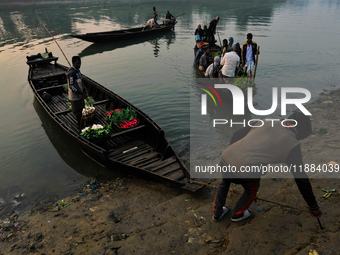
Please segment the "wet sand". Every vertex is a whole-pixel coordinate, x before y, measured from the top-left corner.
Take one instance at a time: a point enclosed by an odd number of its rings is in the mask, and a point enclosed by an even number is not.
[[[319,219],[326,230],[320,230],[318,222],[307,213],[258,200],[250,206],[254,216],[237,224],[230,220],[231,211],[219,222],[212,221],[212,209],[215,192],[215,188],[205,188],[195,193],[186,192],[174,187],[134,177],[126,177],[112,181],[89,184],[82,190],[76,191],[74,195],[58,201],[43,203],[30,212],[1,223],[0,234],[0,254],[152,254],[307,254],[311,250],[315,250],[320,254],[340,254],[340,221],[339,199],[340,179],[311,179],[313,190],[324,215]],[[313,135],[302,141],[302,150],[304,163],[324,164],[331,161],[340,162],[340,112],[340,90],[322,96],[307,107],[312,113]],[[304,210],[308,209],[293,179],[262,179],[258,197]],[[232,209],[239,198],[239,194],[229,193],[227,203]],[[338,190],[328,198],[324,198],[322,188]],[[241,186],[232,186],[234,190],[241,192]],[[213,179],[211,184],[217,186],[219,181]]]

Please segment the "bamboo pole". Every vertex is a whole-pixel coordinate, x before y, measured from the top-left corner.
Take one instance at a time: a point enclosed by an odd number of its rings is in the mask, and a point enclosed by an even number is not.
[[[258,56],[259,54],[260,46],[258,46],[257,49],[256,57],[254,71],[253,78],[253,82],[255,79],[256,73],[258,62]]]

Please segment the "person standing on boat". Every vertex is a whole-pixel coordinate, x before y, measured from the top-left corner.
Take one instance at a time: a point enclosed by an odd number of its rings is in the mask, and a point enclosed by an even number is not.
[[[228,40],[227,39],[223,39],[222,44],[223,44],[221,49],[222,55],[221,53],[222,58],[225,54],[226,53],[228,52],[228,48],[229,48],[228,44]]]
[[[83,86],[82,81],[82,74],[80,73],[81,61],[80,57],[78,56],[73,56],[72,59],[72,67],[70,67],[67,73],[68,87],[68,97],[72,107],[72,111],[77,121],[79,128],[81,129],[82,110],[85,106],[85,104],[84,100],[87,96],[87,92],[85,87]]]
[[[220,18],[219,17],[218,15],[215,20],[214,18],[211,22],[210,22],[208,30],[209,34],[209,46],[213,46],[215,42],[215,38],[214,36],[216,33],[217,24]]]
[[[233,37],[229,37],[229,41],[228,45],[230,49],[230,52],[232,50],[232,46],[237,43],[235,42]]]
[[[253,35],[250,33],[248,33],[247,36],[247,42],[246,42],[242,45],[242,49],[241,53],[242,57],[242,66],[247,74],[248,77],[252,77],[252,74],[254,70],[255,62],[255,57],[257,53],[257,43],[253,41],[252,42]]]
[[[289,116],[288,119],[282,120],[284,124],[261,120],[255,123],[250,126],[244,127],[235,132],[230,141],[230,146],[222,153],[220,166],[223,167],[233,166],[235,171],[223,172],[223,177],[220,183],[215,197],[215,201],[213,211],[213,220],[218,221],[227,213],[229,209],[225,204],[229,189],[231,183],[240,184],[244,188],[244,192],[240,198],[233,212],[231,219],[233,221],[241,221],[253,215],[248,209],[252,203],[256,198],[262,175],[260,171],[249,171],[247,172],[240,170],[247,166],[266,166],[276,164],[285,163],[291,169],[300,169],[297,171],[292,170],[292,173],[299,190],[308,206],[311,216],[318,219],[322,213],[315,198],[309,179],[305,173],[300,144],[299,141],[309,136],[312,132],[311,122],[309,117],[300,112],[296,112]]]
[[[195,31],[195,38],[196,42],[200,42],[203,41],[204,36],[204,32],[202,28],[201,29],[201,24],[198,24],[198,25]]]
[[[225,54],[221,61],[221,65],[223,65],[222,70],[222,77],[229,78],[233,78],[235,75],[235,71],[240,62],[240,57],[237,55],[236,50],[236,44],[232,45],[232,51]]]
[[[172,20],[175,20],[175,18],[168,10],[166,14],[166,19],[170,20],[174,19]]]
[[[159,26],[158,22],[157,24],[158,13],[159,12],[157,12],[155,7],[153,7],[153,16],[155,27]]]

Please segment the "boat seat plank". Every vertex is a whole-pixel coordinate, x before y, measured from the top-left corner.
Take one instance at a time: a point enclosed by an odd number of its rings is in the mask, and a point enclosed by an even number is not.
[[[134,127],[127,130],[122,131],[117,133],[115,133],[110,136],[106,137],[102,139],[96,140],[98,141],[93,141],[93,143],[98,144],[98,143],[102,143],[104,141],[112,139],[116,137],[131,133],[142,129],[146,127],[145,125],[140,125],[135,127]]]
[[[169,178],[173,180],[177,180],[181,179],[185,177],[185,173],[184,175],[183,171],[179,165],[175,166],[171,167],[173,168],[168,168],[167,170],[162,173],[159,173],[159,175]]]
[[[133,159],[140,155],[142,155],[152,151],[149,147],[146,147],[142,146],[136,149],[132,150],[132,152],[128,154],[121,154],[117,156],[113,157],[110,158],[113,159],[117,161],[128,161],[129,159]]]
[[[146,155],[143,155],[139,157],[133,159],[132,161],[128,161],[127,164],[134,165],[138,165],[144,163],[142,162],[153,160],[151,159],[159,158],[160,154],[157,152],[152,152]]]
[[[166,176],[170,178],[171,178],[171,175],[169,174],[175,173],[175,171],[178,176],[177,172],[179,172],[182,177],[183,173],[180,167],[177,165],[178,166],[171,169],[168,169],[168,170],[160,174],[163,176]]]
[[[67,109],[67,110],[55,112],[55,113],[57,116],[62,114],[69,113],[73,110],[70,109]]]
[[[139,163],[134,166],[136,166],[140,168],[144,168],[145,165],[152,163],[161,161],[161,158],[157,157],[156,157],[149,159],[142,162],[139,162]]]
[[[61,88],[64,86],[62,85],[57,85],[55,86],[46,87],[39,89],[37,89],[37,92],[45,91],[51,89],[57,88]]]
[[[152,149],[151,148],[147,148],[143,150],[141,150],[139,151],[134,154],[128,155],[130,156],[122,157],[114,160],[116,160],[120,162],[128,162],[135,159],[140,156],[142,156],[140,155],[147,156],[145,155],[152,152]]]
[[[112,101],[112,99],[110,98],[108,99],[106,99],[94,102],[93,105],[97,106],[98,105],[106,103]]]
[[[150,146],[147,144],[144,143],[139,146],[132,147],[128,149],[123,151],[123,152],[120,151],[110,156],[111,159],[118,160],[120,158],[129,156],[134,154],[142,150],[149,150]]]
[[[107,157],[110,158],[114,157],[115,156],[120,154],[124,154],[130,151],[133,151],[136,146],[137,148],[140,146],[145,145],[147,144],[143,141],[139,139],[138,140],[134,140],[128,143],[126,143],[122,146],[115,148],[112,149],[107,152]]]
[[[150,166],[145,166],[146,170],[149,170],[155,172],[173,163],[177,162],[176,158],[174,157],[176,156],[173,156],[169,158],[162,161],[162,162],[149,165]]]

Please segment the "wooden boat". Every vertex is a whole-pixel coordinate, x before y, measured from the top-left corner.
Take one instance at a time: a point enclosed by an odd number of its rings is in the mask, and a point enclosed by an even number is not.
[[[152,35],[145,37],[141,37],[134,40],[126,41],[118,41],[115,43],[99,43],[101,44],[95,43],[91,44],[80,52],[78,55],[82,58],[84,57],[101,53],[127,47],[129,46],[138,44],[146,42],[150,43],[154,49],[158,46],[154,43],[160,40],[160,39],[168,44],[170,44],[173,39],[175,39],[175,32],[172,30],[168,32],[163,34]]]
[[[125,108],[130,107],[136,111],[139,121],[139,125],[125,130],[114,128],[109,136],[101,139],[88,140],[81,136],[74,116],[67,103],[68,97],[63,85],[67,83],[66,77],[67,67],[57,63],[58,58],[49,53],[48,57],[42,59],[41,54],[26,57],[29,68],[28,81],[37,100],[52,119],[58,125],[64,130],[66,135],[76,143],[85,154],[96,162],[111,169],[117,170],[121,172],[132,174],[154,179],[175,185],[187,190],[195,191],[203,187],[202,185],[190,183],[190,175],[187,169],[178,157],[172,147],[166,139],[164,135],[164,131],[146,114],[119,96],[84,75],[82,77],[83,84],[87,89],[88,93],[94,100],[94,105],[96,108],[96,116],[92,123],[104,125],[107,124],[104,117],[106,112],[119,108]]]
[[[74,35],[70,35],[70,36],[87,41],[96,43],[115,42],[115,41],[132,40],[138,38],[152,36],[170,31],[174,28],[175,23],[171,24],[166,24],[168,25],[162,24],[158,27],[153,29],[144,27],[146,26],[129,29],[109,31],[107,32],[102,32],[90,33]]]

